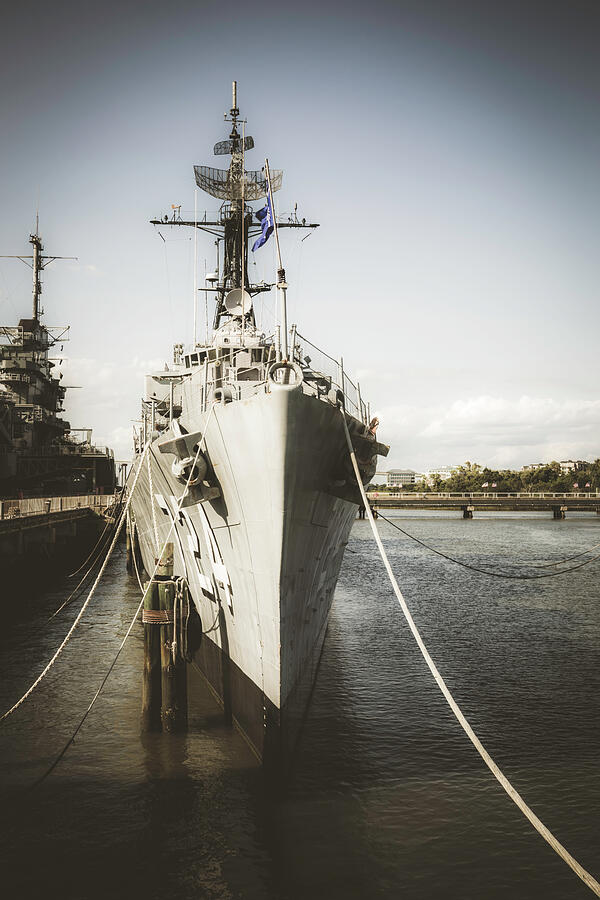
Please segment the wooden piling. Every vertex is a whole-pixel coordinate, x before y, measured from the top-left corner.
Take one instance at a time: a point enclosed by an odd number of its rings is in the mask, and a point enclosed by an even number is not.
[[[142,727],[144,731],[162,730],[168,733],[184,730],[187,726],[187,674],[186,663],[181,654],[181,648],[177,648],[177,653],[173,654],[173,643],[175,634],[174,605],[176,586],[173,576],[173,543],[167,543],[157,564],[155,576],[147,588],[144,598],[144,664],[142,710]],[[135,544],[131,551],[135,554]]]
[[[142,731],[161,731],[161,668],[160,629],[153,623],[144,623],[144,653],[143,676],[142,705]],[[153,580],[147,586],[144,598],[144,611],[152,611],[157,612],[159,608],[159,597],[158,584]]]
[[[166,622],[160,626],[161,684],[161,716],[162,730],[169,733],[185,730],[187,723],[187,678],[186,663],[178,653],[174,660],[172,651],[175,630],[174,619],[174,604],[176,588],[173,579],[173,543],[167,543],[157,571],[160,610],[166,613]]]

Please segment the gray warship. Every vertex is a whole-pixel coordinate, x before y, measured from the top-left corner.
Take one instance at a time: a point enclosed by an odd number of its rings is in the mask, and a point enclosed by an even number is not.
[[[281,187],[282,171],[245,169],[245,154],[255,146],[239,114],[235,81],[228,138],[214,145],[215,154],[232,156],[227,170],[195,165],[196,186],[222,202],[217,215],[185,216],[177,206],[171,214],[151,220],[155,226],[190,227],[209,234],[216,244],[217,270],[208,274],[204,288],[215,301],[212,337],[174,346],[172,362],[146,376],[141,425],[134,437],[136,488],[131,499],[131,529],[146,573],[151,574],[165,540],[173,541],[175,574],[185,578],[204,634],[194,660],[229,716],[264,762],[286,760],[295,744],[313,686],[341,564],[360,498],[346,443],[342,416],[346,418],[365,485],[376,471],[377,455],[386,456],[389,448],[376,440],[377,420],[344,369],[343,360],[328,356],[287,324],[285,275],[279,248],[279,229],[316,229],[295,213],[278,219],[273,214],[272,193]],[[279,259],[276,283],[251,284],[248,275],[249,243],[255,238],[254,248],[269,237],[273,229]],[[258,294],[277,287],[281,320],[270,335],[259,328],[253,302]],[[250,204],[255,200],[266,204],[256,211]]]
[[[67,386],[62,384],[61,357],[53,358],[48,354],[57,346],[62,353],[64,342],[69,340],[70,326],[49,326],[42,321],[42,272],[49,263],[66,257],[45,254],[36,220],[36,232],[29,237],[33,254],[5,257],[20,260],[31,266],[33,279],[32,317],[20,319],[18,325],[0,325],[0,498],[45,497],[95,493],[114,493],[116,480],[114,454],[109,448],[100,448],[92,445],[92,429],[72,428],[69,422],[61,417]]]

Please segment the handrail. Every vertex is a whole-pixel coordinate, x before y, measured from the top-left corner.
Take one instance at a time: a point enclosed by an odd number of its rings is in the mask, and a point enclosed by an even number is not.
[[[333,365],[333,373],[320,371],[318,367],[312,370],[317,373],[331,378],[332,386],[340,388],[343,394],[346,407],[350,406],[356,413],[361,421],[365,421],[367,416],[367,408],[365,403],[359,397],[358,387],[341,367],[341,360],[336,360],[303,335],[296,330],[296,338],[304,344],[310,347]],[[352,392],[348,390],[348,386],[352,387]]]
[[[110,507],[115,501],[115,494],[96,494],[92,495],[72,495],[64,497],[12,499],[0,499],[0,520],[43,515],[77,509],[84,509],[98,507]]]
[[[339,365],[339,360],[334,359],[328,354],[304,336],[297,331],[296,336],[308,344],[312,347],[318,352],[329,359],[333,363],[337,366]]]

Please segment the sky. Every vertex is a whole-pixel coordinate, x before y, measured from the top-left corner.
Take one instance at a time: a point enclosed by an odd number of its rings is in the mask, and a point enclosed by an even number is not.
[[[231,105],[231,80],[238,80],[238,102],[256,146],[247,156],[247,167],[260,169],[265,157],[284,172],[283,189],[275,196],[280,214],[298,205],[299,215],[321,224],[308,240],[293,230],[281,235],[288,282],[289,318],[307,338],[344,363],[381,420],[379,439],[392,446],[385,466],[420,470],[469,460],[495,467],[518,467],[535,461],[600,457],[598,310],[600,207],[600,65],[597,3],[467,2],[273,3],[170,2],[33,3],[4,11],[0,40],[1,254],[26,254],[38,207],[45,252],[78,258],[54,262],[44,272],[45,323],[71,325],[71,340],[63,346],[63,383],[81,387],[67,393],[66,414],[73,427],[93,427],[95,442],[112,446],[120,459],[130,458],[132,422],[138,418],[145,373],[171,359],[173,343],[192,340],[193,240],[189,229],[156,229],[148,221],[177,204],[194,209],[193,164],[222,165],[211,147],[229,134],[222,117]],[[0,259],[0,322],[14,324],[31,309],[30,271],[18,260]],[[275,264],[273,241],[256,253],[253,277],[273,281]],[[213,268],[213,244],[201,236],[198,245],[198,271]],[[265,328],[273,327],[274,297],[258,309]],[[216,211],[217,200],[198,192],[199,210]]]

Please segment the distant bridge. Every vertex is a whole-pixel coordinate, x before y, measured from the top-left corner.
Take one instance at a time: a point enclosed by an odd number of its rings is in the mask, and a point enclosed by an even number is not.
[[[537,493],[515,492],[406,492],[398,493],[378,491],[367,492],[370,504],[380,508],[446,510],[462,510],[464,518],[471,518],[474,511],[544,511],[553,512],[555,518],[564,518],[566,511],[583,511],[600,513],[600,491],[590,492],[553,492]]]

